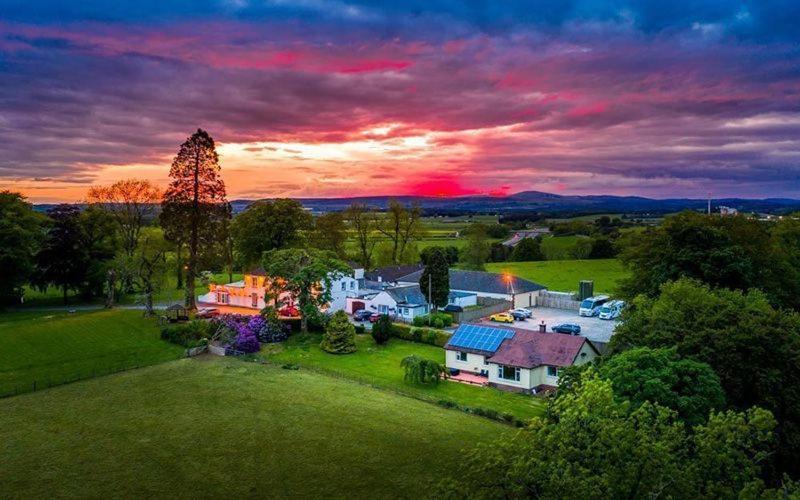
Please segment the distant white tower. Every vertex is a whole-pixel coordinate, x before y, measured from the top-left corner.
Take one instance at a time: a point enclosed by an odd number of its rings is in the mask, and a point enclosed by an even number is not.
[[[708,200],[707,209],[707,213],[710,217],[711,213],[711,192],[708,192]]]

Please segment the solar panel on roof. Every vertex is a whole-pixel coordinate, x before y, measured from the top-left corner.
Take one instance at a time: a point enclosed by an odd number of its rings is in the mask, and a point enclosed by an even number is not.
[[[461,347],[467,349],[495,352],[503,341],[514,336],[514,332],[509,330],[479,325],[468,325],[461,325],[454,333],[449,341],[449,346],[454,347]]]

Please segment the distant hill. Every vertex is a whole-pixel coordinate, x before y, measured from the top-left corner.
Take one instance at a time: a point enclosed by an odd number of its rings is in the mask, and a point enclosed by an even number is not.
[[[333,198],[301,198],[297,199],[308,209],[319,213],[344,210],[354,202],[362,203],[377,209],[385,209],[388,205],[389,201],[393,199],[405,204],[418,203],[427,211],[441,211],[475,213],[519,212],[536,211],[551,213],[566,212],[619,213],[642,213],[663,214],[688,209],[703,210],[707,205],[707,200],[697,199],[655,199],[633,196],[590,195],[586,196],[567,196],[535,191],[525,191],[503,197],[479,196],[450,197],[384,196]],[[780,198],[756,199],[733,198],[713,199],[712,206],[728,206],[743,212],[776,213],[783,213],[800,210],[800,200]],[[235,213],[243,210],[254,200],[233,200]]]
[[[540,212],[549,214],[568,213],[630,213],[659,215],[687,209],[702,210],[707,207],[707,200],[697,199],[656,199],[633,196],[592,195],[582,196],[561,195],[536,191],[524,191],[503,197],[477,196],[450,197],[390,196],[351,197],[341,198],[297,198],[305,207],[315,213],[344,210],[356,201],[375,209],[385,209],[391,200],[396,200],[404,204],[418,203],[427,211],[435,213],[489,213]],[[712,207],[725,206],[735,208],[739,211],[778,214],[800,211],[800,200],[783,198],[751,199],[737,198],[712,199]],[[234,213],[239,213],[256,200],[239,199],[231,201]],[[41,212],[51,208],[55,204],[39,204],[34,207]]]

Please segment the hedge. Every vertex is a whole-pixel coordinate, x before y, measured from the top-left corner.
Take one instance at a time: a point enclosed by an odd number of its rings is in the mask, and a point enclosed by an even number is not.
[[[189,348],[204,344],[204,339],[208,339],[213,335],[214,327],[210,322],[199,320],[194,320],[187,323],[164,326],[161,330],[160,338],[168,342]]]
[[[430,328],[423,328],[413,327],[403,324],[393,324],[391,332],[393,337],[401,338],[405,340],[443,347],[452,335],[448,332]]]

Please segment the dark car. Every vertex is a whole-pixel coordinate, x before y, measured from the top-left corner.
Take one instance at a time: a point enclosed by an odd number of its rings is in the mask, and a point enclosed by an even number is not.
[[[362,321],[368,320],[373,313],[364,309],[361,309],[354,312],[352,316],[355,321],[359,321],[364,322]]]
[[[459,313],[464,311],[462,310],[464,310],[462,306],[451,304],[446,305],[443,310],[445,312],[454,312]]]
[[[581,330],[581,326],[574,324],[561,324],[555,325],[550,329],[554,332],[574,335],[580,334]]]
[[[520,321],[526,321],[528,317],[529,316],[521,312],[515,311],[510,311],[509,313],[515,320]]]

